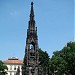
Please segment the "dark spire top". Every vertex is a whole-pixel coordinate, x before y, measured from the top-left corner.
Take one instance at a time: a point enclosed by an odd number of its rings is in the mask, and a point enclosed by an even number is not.
[[[34,16],[33,4],[33,2],[31,2],[31,8],[30,17],[33,16]]]
[[[33,5],[33,2],[31,2],[31,5]]]

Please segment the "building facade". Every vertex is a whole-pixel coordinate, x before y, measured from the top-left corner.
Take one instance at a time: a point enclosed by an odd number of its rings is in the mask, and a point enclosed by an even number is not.
[[[17,75],[17,74],[19,68],[19,74],[18,75],[22,75],[22,70],[23,60],[20,60],[14,57],[11,57],[13,58],[9,58],[8,60],[3,61],[4,63],[8,68],[7,75]]]

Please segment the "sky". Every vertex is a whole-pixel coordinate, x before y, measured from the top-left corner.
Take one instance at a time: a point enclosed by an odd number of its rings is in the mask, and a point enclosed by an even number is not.
[[[74,0],[4,0],[0,0],[0,60],[6,60],[11,57],[19,57],[17,58],[22,59],[24,58],[26,42],[27,32],[29,17],[30,13],[31,3],[33,1],[34,3],[34,8],[35,20],[37,28],[38,34],[38,39],[39,49],[40,47],[43,51],[47,51],[47,52],[51,58],[53,52],[57,50],[61,50],[68,42],[73,41],[74,41],[75,38],[73,37],[75,36],[74,31],[75,33],[74,28],[74,16],[75,18],[74,11],[74,6],[75,8],[74,3],[75,2]]]

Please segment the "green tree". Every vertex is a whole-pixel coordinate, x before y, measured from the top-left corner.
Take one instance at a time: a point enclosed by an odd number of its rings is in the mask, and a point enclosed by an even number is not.
[[[1,61],[0,62],[0,75],[6,75],[8,73],[6,71],[8,70],[7,66]]]
[[[52,73],[52,74],[57,73],[59,75],[63,75],[65,71],[65,67],[67,64],[65,60],[61,57],[57,56],[53,56],[51,59],[50,64],[50,69]]]
[[[67,63],[67,69],[66,69],[69,74],[75,75],[75,66],[74,68],[75,64],[75,42],[71,42],[67,43],[67,46],[62,49],[62,53],[61,58],[62,56]]]
[[[39,55],[40,65],[42,65],[44,72],[44,74],[48,73],[49,63],[49,57],[47,52],[42,50],[41,48],[38,49]]]
[[[57,71],[62,74],[65,73],[68,75],[75,75],[75,42],[71,42],[67,43],[67,44],[63,49],[59,51],[53,52],[53,55],[50,62],[50,68],[52,72]]]

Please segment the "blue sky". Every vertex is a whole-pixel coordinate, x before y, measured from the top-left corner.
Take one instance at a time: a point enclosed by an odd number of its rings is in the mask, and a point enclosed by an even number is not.
[[[36,25],[38,29],[38,40],[39,46],[42,50],[47,51],[50,57],[51,57],[53,52],[57,50],[61,50],[66,44],[67,42],[75,40],[74,39],[74,31],[75,33],[74,28],[74,1],[72,0],[0,0],[0,60],[5,60],[11,57],[18,57],[19,59],[23,59],[25,50],[26,40],[27,31],[29,18],[30,12],[31,1],[35,2],[34,3],[34,7],[35,17]]]

